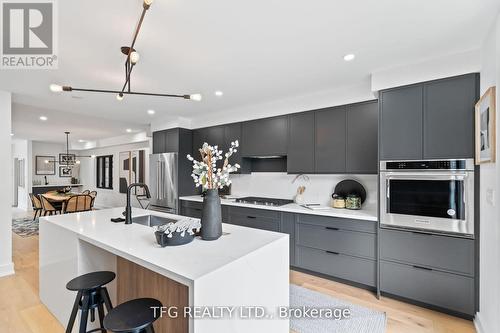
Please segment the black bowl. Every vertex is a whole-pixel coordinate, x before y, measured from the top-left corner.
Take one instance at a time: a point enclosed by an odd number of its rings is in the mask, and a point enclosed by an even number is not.
[[[186,231],[183,238],[180,233],[176,232],[173,233],[171,238],[168,237],[166,233],[158,231],[155,232],[156,239],[158,243],[161,247],[172,246],[177,246],[187,244],[191,242],[192,242],[196,235],[192,235],[187,232]]]

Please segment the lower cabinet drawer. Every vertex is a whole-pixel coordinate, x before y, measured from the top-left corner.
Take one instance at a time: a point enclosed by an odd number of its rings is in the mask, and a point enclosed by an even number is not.
[[[325,274],[335,277],[359,283],[370,286],[375,286],[376,282],[376,262],[372,260],[353,257],[347,255],[328,252],[323,250],[314,249],[301,246],[296,246],[295,259],[298,267]]]
[[[181,215],[196,218],[201,218],[202,216],[202,209],[183,207],[181,209]]]
[[[279,224],[280,226],[280,220],[276,219],[258,216],[252,215],[246,215],[230,214],[230,219],[229,223],[246,227],[278,232],[280,229]]]
[[[406,231],[384,229],[380,229],[380,247],[381,259],[424,266],[466,275],[474,276],[474,240],[437,235]]]
[[[469,315],[474,315],[474,279],[472,278],[434,270],[425,269],[409,265],[390,262],[382,260],[380,264],[380,275],[381,291],[458,312]]]
[[[376,258],[375,257],[376,248],[375,235],[370,233],[350,231],[351,230],[343,230],[336,227],[324,226],[305,224],[296,224],[296,239],[297,245],[302,245],[307,247],[336,252],[351,255],[365,257],[372,259]]]

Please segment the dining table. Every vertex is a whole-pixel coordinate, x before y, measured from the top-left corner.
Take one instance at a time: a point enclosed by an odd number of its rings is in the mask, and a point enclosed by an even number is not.
[[[58,211],[62,210],[65,202],[72,196],[76,195],[76,193],[69,192],[63,193],[61,193],[57,191],[50,191],[43,194],[43,195]]]

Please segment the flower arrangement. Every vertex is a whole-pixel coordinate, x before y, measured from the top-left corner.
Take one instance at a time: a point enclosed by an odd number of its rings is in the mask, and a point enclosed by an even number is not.
[[[199,230],[201,228],[201,224],[199,220],[190,218],[186,218],[173,223],[171,222],[163,225],[157,226],[154,228],[156,232],[165,233],[168,238],[172,238],[174,233],[175,232],[180,233],[180,237],[184,237],[187,232],[190,236],[195,234],[195,230]]]
[[[205,142],[199,150],[201,157],[201,161],[198,161],[188,154],[187,157],[193,164],[193,171],[191,175],[194,180],[196,187],[202,186],[203,190],[220,189],[231,184],[231,180],[229,178],[229,174],[238,170],[241,166],[237,164],[231,165],[229,162],[229,158],[236,152],[239,145],[238,139],[237,141],[232,142],[228,152],[223,155],[223,151],[219,149],[217,145],[211,146]],[[222,160],[224,155],[225,158],[222,167],[217,167],[217,162]]]

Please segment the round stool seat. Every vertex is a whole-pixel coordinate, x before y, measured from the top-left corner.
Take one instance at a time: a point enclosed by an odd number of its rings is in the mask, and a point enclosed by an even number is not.
[[[123,303],[114,308],[107,314],[104,320],[104,325],[105,329],[114,332],[129,332],[140,331],[151,326],[153,322],[159,318],[160,314],[159,308],[155,312],[152,307],[162,307],[162,303],[156,299],[148,298],[140,298]]]
[[[116,275],[114,272],[106,271],[100,271],[98,272],[94,272],[82,275],[77,277],[73,279],[67,283],[66,288],[73,291],[86,290],[90,290],[98,288],[110,282],[114,279]]]

